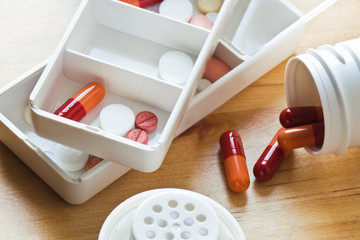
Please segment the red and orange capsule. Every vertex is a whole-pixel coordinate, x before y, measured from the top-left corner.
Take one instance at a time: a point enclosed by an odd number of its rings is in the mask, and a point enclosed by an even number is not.
[[[309,106],[304,107],[297,107],[285,108],[280,114],[280,123],[285,128],[280,128],[262,154],[254,166],[253,173],[257,180],[262,181],[267,181],[273,178],[273,177],[280,167],[291,150],[302,147],[319,146],[323,144],[325,131],[324,133],[323,111],[321,107]]]
[[[80,121],[89,112],[104,98],[105,94],[105,90],[103,86],[99,83],[95,82],[90,82],[78,92],[71,98],[70,98],[53,113],[57,115],[76,121]]]
[[[302,107],[291,107],[283,109],[280,114],[279,118],[281,125],[285,128],[289,128],[308,124],[323,121],[323,112],[321,107],[313,106],[304,106]]]
[[[229,187],[235,192],[240,193],[246,191],[250,184],[250,181],[246,161],[245,155],[240,136],[237,132],[233,131],[225,131],[220,137],[219,141],[224,161],[225,170]]]
[[[124,2],[138,7],[143,8],[149,7],[158,3],[162,2],[164,0],[121,0],[119,1]]]
[[[323,144],[325,131],[324,130],[324,122],[319,122],[310,124],[284,129],[278,136],[279,147],[285,151],[288,151],[294,149],[303,147],[316,146],[320,146]]]
[[[281,149],[278,143],[278,138],[279,134],[283,132],[285,128],[280,128],[264,151],[255,164],[253,168],[253,173],[257,180],[262,181],[268,181],[273,178],[273,177],[280,167],[289,153],[291,151],[285,151]]]

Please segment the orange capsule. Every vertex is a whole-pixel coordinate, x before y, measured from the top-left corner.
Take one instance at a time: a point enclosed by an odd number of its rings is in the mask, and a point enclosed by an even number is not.
[[[302,125],[323,121],[323,114],[322,107],[312,106],[304,106],[302,107],[291,107],[283,109],[280,114],[279,119],[282,126],[286,128],[289,128]]]
[[[53,113],[55,114],[75,121],[79,121],[89,112],[104,98],[105,94],[105,90],[103,86],[99,83],[95,82],[90,82],[78,92],[71,98],[70,98]]]
[[[250,181],[244,152],[240,136],[237,132],[233,131],[225,131],[221,136],[219,141],[224,161],[225,170],[229,187],[235,192],[240,193],[246,191],[250,184]]]
[[[290,150],[303,147],[316,146],[322,146],[324,139],[324,122],[320,122],[316,123],[285,129],[278,135],[278,140],[280,148],[286,151],[290,151]]]
[[[273,177],[280,167],[281,165],[284,161],[289,152],[290,151],[285,151],[281,149],[278,143],[278,138],[279,134],[283,132],[285,130],[284,128],[280,128],[275,135],[268,146],[266,147],[264,151],[255,164],[253,168],[253,173],[257,180],[262,181],[268,181],[273,178]]]

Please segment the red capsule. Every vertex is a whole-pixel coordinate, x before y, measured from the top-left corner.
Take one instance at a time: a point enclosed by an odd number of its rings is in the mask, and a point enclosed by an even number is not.
[[[323,121],[323,114],[322,107],[310,106],[305,106],[303,107],[291,107],[283,109],[280,114],[279,118],[281,125],[285,128],[289,128],[308,124]]]
[[[163,1],[164,0],[120,0],[120,1],[139,7],[144,8],[154,5]]]
[[[309,124],[286,129],[279,134],[278,138],[279,146],[284,150],[289,151],[293,149],[312,146],[322,146],[324,139],[324,122],[319,122],[317,123]]]
[[[243,148],[240,136],[237,132],[233,131],[226,131],[221,135],[219,140],[222,153],[223,154],[225,170],[229,187],[235,192],[240,193],[246,191],[250,184],[250,181],[247,167],[246,162],[245,154]]]
[[[79,121],[89,112],[104,98],[105,94],[105,90],[103,86],[99,83],[95,82],[90,82],[78,92],[71,98],[70,98],[53,113],[56,115],[77,121]]]
[[[268,181],[273,178],[273,177],[280,167],[281,165],[284,161],[289,152],[290,151],[285,151],[281,149],[278,143],[278,135],[285,130],[284,128],[280,128],[275,135],[268,146],[266,148],[255,164],[253,168],[253,173],[257,180],[262,181]]]

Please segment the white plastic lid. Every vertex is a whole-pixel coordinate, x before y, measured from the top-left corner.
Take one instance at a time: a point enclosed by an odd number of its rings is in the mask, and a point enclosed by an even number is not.
[[[191,191],[178,189],[157,189],[138,194],[126,200],[113,210],[104,223],[100,231],[99,240],[109,240],[113,239],[132,240],[154,240],[158,239],[165,240],[201,239],[212,240],[226,240],[231,239],[244,240],[245,236],[240,226],[231,214],[219,204],[205,196]]]

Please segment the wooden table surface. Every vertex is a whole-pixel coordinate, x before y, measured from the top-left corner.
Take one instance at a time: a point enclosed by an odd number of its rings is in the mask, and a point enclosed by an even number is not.
[[[270,182],[258,183],[253,176],[252,167],[279,127],[278,114],[286,106],[283,79],[287,59],[215,111],[175,139],[161,168],[153,173],[143,173],[132,170],[82,205],[69,205],[63,200],[0,142],[0,239],[96,239],[104,220],[115,207],[126,199],[138,193],[151,189],[171,187],[188,189],[205,195],[213,199],[230,211],[240,224],[248,239],[360,239],[360,149],[352,148],[340,156],[329,155],[313,157],[302,149],[295,150],[287,159],[276,176]],[[48,0],[24,1],[0,0],[0,86],[7,84],[51,55],[78,5],[81,0]],[[360,36],[360,0],[339,0],[336,4],[307,24],[301,43],[294,54],[299,54],[323,44],[332,44]],[[251,179],[251,185],[245,194],[237,194],[230,191],[227,186],[220,154],[218,140],[221,133],[229,129],[234,129],[241,133]],[[304,4],[313,0],[303,0]]]

